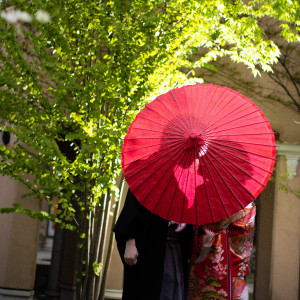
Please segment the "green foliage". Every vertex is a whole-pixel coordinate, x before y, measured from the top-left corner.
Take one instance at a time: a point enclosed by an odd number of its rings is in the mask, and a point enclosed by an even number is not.
[[[290,184],[290,182],[292,174],[288,172],[281,172],[278,176],[277,178],[273,176],[270,177],[270,181],[274,183],[277,182],[278,186],[279,189],[285,191],[286,193],[290,193],[294,195],[299,198],[300,198],[300,190],[292,188]],[[274,171],[278,171],[276,167],[275,166]]]
[[[102,267],[103,267],[101,263],[95,262],[93,262],[93,269],[96,276],[100,276],[100,274]]]
[[[14,203],[12,208],[3,208],[0,210],[0,214],[13,213],[18,213],[26,215],[34,219],[37,219],[41,221],[51,220],[53,222],[60,224],[62,228],[64,228],[70,230],[74,230],[75,226],[70,224],[64,223],[62,223],[60,219],[58,219],[56,215],[42,211],[34,211],[24,208],[18,203]]]
[[[94,232],[89,229],[93,221],[102,223],[95,216],[99,209],[105,207],[105,195],[116,192],[116,177],[121,172],[120,161],[122,139],[135,115],[153,96],[185,83],[193,83],[180,71],[182,67],[194,68],[199,66],[216,70],[210,63],[220,57],[227,56],[233,61],[243,63],[249,67],[255,76],[262,70],[269,71],[280,54],[276,44],[266,38],[259,21],[262,17],[281,22],[278,30],[287,41],[299,41],[299,1],[277,0],[251,1],[247,4],[240,0],[210,0],[206,1],[186,0],[112,0],[106,1],[12,0],[1,2],[2,16],[0,20],[0,130],[10,131],[16,139],[12,145],[0,147],[0,174],[9,176],[24,184],[35,198],[50,201],[54,195],[59,199],[56,216],[42,212],[31,212],[17,205],[11,208],[1,208],[0,213],[19,212],[42,220],[49,218],[70,229],[77,227],[83,242],[78,247],[83,250]],[[206,50],[197,62],[189,58],[201,48]],[[101,267],[98,261],[92,264],[96,274],[100,275]],[[8,15],[15,9],[19,10],[17,15]],[[85,259],[87,265],[93,260]],[[43,17],[43,12],[50,14]]]
[[[287,193],[291,193],[295,195],[296,197],[300,198],[300,190],[294,189],[290,186],[290,176],[293,175],[288,172],[285,173],[283,173],[278,176],[278,184],[279,188]]]
[[[233,61],[245,63],[256,75],[261,69],[269,71],[280,52],[274,42],[265,39],[263,30],[259,25],[259,18],[268,17],[281,21],[282,34],[288,40],[299,40],[299,3],[295,1],[252,1],[247,5],[240,1],[187,1],[183,0],[161,1],[66,1],[9,1],[11,6],[32,16],[41,11],[47,11],[51,18],[48,24],[39,23],[35,17],[28,23],[20,21],[9,23],[2,18],[0,22],[1,33],[0,116],[2,130],[8,130],[17,137],[16,143],[8,149],[1,147],[0,172],[16,179],[27,186],[37,198],[49,198],[56,194],[60,200],[58,217],[68,223],[75,215],[75,209],[70,205],[70,199],[78,203],[81,210],[87,212],[92,211],[108,188],[113,189],[115,185],[115,178],[120,171],[121,140],[137,111],[154,95],[187,81],[186,76],[178,70],[183,66],[192,68],[198,66],[213,67],[208,63],[227,54]],[[208,50],[197,62],[192,62],[187,58],[201,47]],[[33,182],[25,179],[23,175],[33,175]],[[82,194],[87,195],[83,203]]]

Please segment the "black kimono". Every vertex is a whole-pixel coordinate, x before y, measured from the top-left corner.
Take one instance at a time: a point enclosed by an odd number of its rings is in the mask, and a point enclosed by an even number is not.
[[[123,209],[114,228],[117,245],[124,267],[123,300],[160,300],[160,295],[164,270],[164,263],[166,250],[168,227],[168,222],[160,217],[152,213],[140,204],[129,189]],[[181,239],[184,245],[183,250],[183,277],[186,285],[188,278],[188,260],[192,243],[192,226],[187,226],[182,235]],[[124,261],[124,256],[126,241],[131,238],[135,239],[136,245],[139,254],[136,266],[129,266]]]
[[[124,267],[123,300],[159,300],[163,273],[168,222],[144,208],[137,200],[129,190],[124,205],[124,206],[115,226],[114,230],[118,248]],[[135,239],[137,249],[139,254],[136,266],[130,266],[124,263],[124,256],[126,241],[131,238]]]

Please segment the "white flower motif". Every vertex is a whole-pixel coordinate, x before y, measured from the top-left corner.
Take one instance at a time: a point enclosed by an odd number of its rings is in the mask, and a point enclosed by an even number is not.
[[[1,11],[1,18],[8,22],[8,23],[12,23],[13,24],[17,22],[16,14],[9,13],[7,12]]]
[[[23,11],[17,10],[18,20],[21,22],[26,23],[30,23],[32,20],[32,16],[28,13]]]
[[[248,290],[248,286],[246,285],[243,290],[239,297],[239,300],[248,300],[249,298]]]
[[[41,9],[40,9],[36,12],[35,17],[36,19],[39,23],[44,24],[48,23],[50,21],[50,17],[49,13]]]
[[[1,17],[6,21],[9,23],[14,24],[19,23],[17,22],[30,23],[32,20],[32,16],[28,13],[23,11],[17,10],[11,10],[6,12],[4,11],[1,12]]]
[[[222,248],[222,246],[221,244],[219,248],[217,248],[217,252],[214,257],[213,255],[211,258],[212,263],[216,263],[217,264],[221,262],[224,258],[223,259],[222,255],[224,251]]]

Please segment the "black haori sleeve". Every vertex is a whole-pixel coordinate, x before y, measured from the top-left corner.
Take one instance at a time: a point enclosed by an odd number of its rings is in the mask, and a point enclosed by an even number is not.
[[[118,249],[122,259],[122,256],[125,250],[125,244],[128,239],[135,239],[138,250],[142,249],[144,244],[144,240],[149,234],[149,230],[152,225],[152,213],[140,204],[136,198],[130,190],[128,190],[124,205],[119,217],[114,227],[115,236],[117,243]]]
[[[124,206],[116,223],[114,227],[114,232],[118,235],[120,235],[127,240],[131,238],[137,239],[138,234],[141,226],[143,222],[143,217],[144,213],[142,208],[141,208],[139,203],[135,197],[129,189],[125,201]]]

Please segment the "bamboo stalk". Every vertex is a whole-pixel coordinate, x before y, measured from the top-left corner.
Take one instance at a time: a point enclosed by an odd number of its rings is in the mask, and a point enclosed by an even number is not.
[[[116,222],[117,218],[119,214],[120,205],[125,183],[123,173],[122,173],[119,184],[120,196],[119,201],[115,201],[116,207],[115,205],[114,211],[111,230],[110,231],[109,237],[108,248],[106,257],[105,262],[106,262],[104,266],[102,278],[101,282],[101,286],[100,284],[100,280],[97,286],[96,287],[100,288],[99,292],[95,293],[95,295],[99,294],[98,298],[94,299],[97,300],[104,300],[105,294],[106,284],[108,275],[108,271],[110,266],[112,252],[113,248],[113,244],[114,238],[113,228]]]
[[[85,244],[82,248],[77,248],[78,253],[77,266],[76,282],[76,298],[77,300],[81,300],[82,298],[83,293],[82,286],[83,288],[82,271],[82,262],[86,256],[86,246]],[[87,220],[84,214],[84,212],[80,212],[78,217],[80,218],[79,223],[83,225],[78,229],[79,236],[83,233],[87,234],[87,228],[88,228],[87,224]],[[86,244],[86,240],[85,243]]]
[[[101,232],[100,239],[98,257],[98,263],[101,263],[103,267],[104,263],[104,251],[106,243],[106,238],[108,225],[109,217],[108,219],[110,209],[111,197],[110,189],[107,194],[107,204],[103,212],[104,217],[103,222],[103,229]],[[98,296],[101,283],[102,279],[102,269],[100,274],[101,275],[97,277],[96,282],[96,286],[95,299],[98,299]]]
[[[91,249],[90,256],[90,264],[88,273],[89,279],[89,283],[87,289],[87,291],[88,295],[87,300],[93,300],[95,297],[94,291],[95,291],[96,274],[95,274],[93,266],[93,263],[97,261],[98,256],[97,258],[98,253],[97,249],[98,249],[100,230],[101,224],[102,215],[101,218],[94,218],[93,227],[93,236]],[[100,215],[100,211],[99,213],[100,208],[98,205],[95,209],[94,214],[96,216]]]
[[[89,264],[87,268],[86,277],[86,299],[88,300],[92,300],[94,295],[94,287],[93,289],[94,283],[94,276],[93,267],[95,248],[94,224],[95,220],[96,219],[92,218],[93,213],[91,211],[90,216],[90,246],[89,251],[87,254],[89,258]]]
[[[101,239],[104,229],[105,215],[108,197],[108,193],[106,194],[105,195],[103,201],[102,209],[100,209],[99,216],[99,218],[97,226],[97,241],[95,251],[95,261],[99,263],[99,258],[101,246],[105,243],[105,241]],[[95,284],[94,288],[95,292],[94,295],[94,299],[97,299],[95,294],[97,290],[97,282],[100,276],[96,277],[95,278]]]
[[[86,195],[87,195],[86,187],[86,183],[85,186],[84,200],[85,204],[85,212],[89,212],[89,217],[87,221],[86,222],[86,217],[84,217],[86,225],[87,223],[88,225],[85,229],[86,239],[85,258],[86,262],[85,271],[85,275],[83,279],[82,288],[82,299],[80,300],[84,300],[86,295],[87,286],[88,280],[88,272],[90,263],[90,257],[91,237],[92,230],[91,221],[91,215],[92,215],[91,211],[89,211],[88,203]]]

